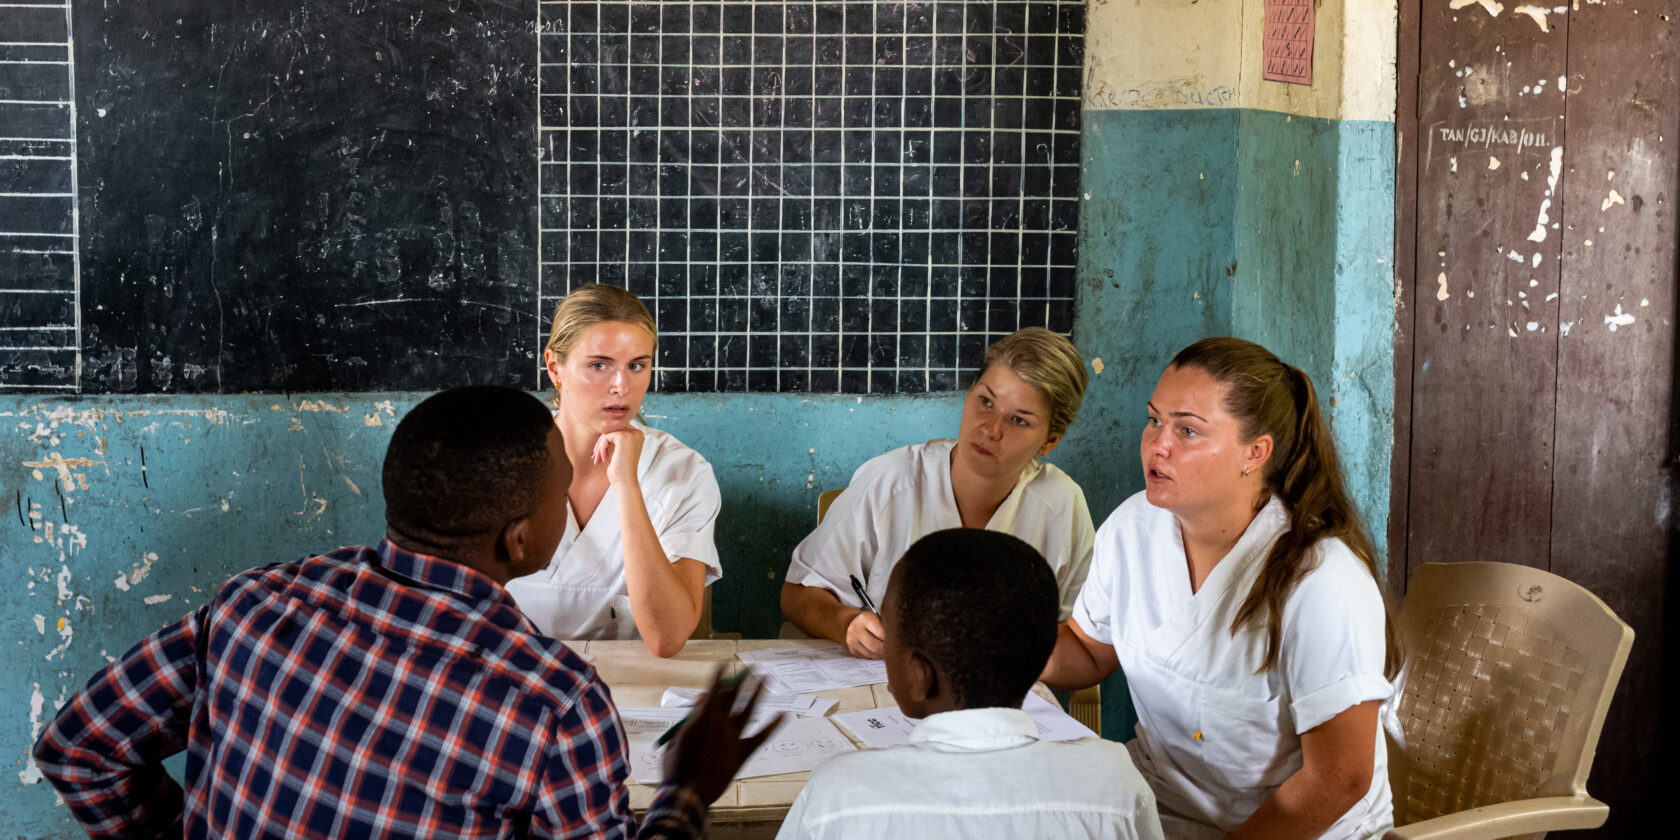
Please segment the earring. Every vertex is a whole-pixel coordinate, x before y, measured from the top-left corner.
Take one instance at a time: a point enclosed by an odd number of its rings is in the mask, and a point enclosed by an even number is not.
[[[1246,477],[1251,473],[1251,467],[1245,466],[1242,471],[1241,476]]]

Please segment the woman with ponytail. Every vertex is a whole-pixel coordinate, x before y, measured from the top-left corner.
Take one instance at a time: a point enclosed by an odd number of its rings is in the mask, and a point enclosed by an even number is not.
[[[1365,838],[1379,835],[1392,825],[1392,808],[1377,706],[1390,695],[1389,678],[1400,662],[1370,539],[1346,491],[1335,449],[1309,378],[1260,346],[1240,339],[1216,338],[1198,342],[1174,357],[1151,396],[1140,452],[1147,488],[1121,505],[1099,530],[1089,577],[1043,676],[1049,685],[1064,688],[1088,687],[1123,667],[1139,721],[1130,747],[1135,763],[1155,791],[1166,838],[1269,837]]]

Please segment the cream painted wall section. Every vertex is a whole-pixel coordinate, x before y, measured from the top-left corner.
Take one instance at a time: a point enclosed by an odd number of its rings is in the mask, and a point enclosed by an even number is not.
[[[1337,120],[1365,120],[1388,121],[1394,120],[1397,3],[1391,0],[1320,0],[1316,7],[1316,33],[1314,49],[1314,84],[1307,86],[1269,81],[1262,78],[1265,0],[1244,0],[1242,15],[1242,43],[1240,107]]]
[[[1095,110],[1151,110],[1237,108],[1241,51],[1240,28],[1243,0],[1087,0],[1085,108]]]
[[[1342,54],[1339,47],[1343,17],[1342,3],[1331,0],[1320,0],[1316,5],[1313,81],[1311,86],[1271,81],[1263,79],[1264,53],[1265,0],[1244,0],[1241,18],[1242,64],[1240,95],[1241,107],[1329,119],[1339,119],[1339,103],[1342,93]]]
[[[1320,0],[1317,9],[1313,86],[1264,81],[1262,71],[1265,0],[1089,0],[1087,12],[1085,108],[1095,110],[1157,110],[1223,108],[1252,108],[1328,119],[1390,121],[1394,120],[1397,7],[1395,0]]]
[[[1394,121],[1397,98],[1396,60],[1398,11],[1396,0],[1344,0],[1344,16],[1341,58],[1342,71],[1341,120]]]

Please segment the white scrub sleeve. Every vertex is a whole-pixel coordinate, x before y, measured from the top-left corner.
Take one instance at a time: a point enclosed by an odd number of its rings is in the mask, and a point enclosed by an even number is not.
[[[1060,611],[1059,620],[1066,621],[1072,614],[1089,573],[1093,554],[1095,533],[1088,507],[1082,491],[1075,483],[1073,490],[1070,541],[1071,551],[1066,563],[1058,569],[1059,601]]]
[[[853,574],[868,585],[868,574],[862,567],[863,557],[874,557],[878,549],[874,508],[873,490],[877,489],[866,474],[870,464],[866,462],[854,475],[846,491],[836,497],[816,529],[799,543],[794,550],[786,578],[787,583],[830,590],[845,606],[861,609],[862,605],[849,583]]]
[[[1287,683],[1296,734],[1307,732],[1357,704],[1386,699],[1392,694],[1392,687],[1384,675],[1386,614],[1378,585],[1356,556],[1337,540],[1326,540],[1317,547],[1323,556],[1321,565],[1300,581],[1285,606],[1280,667]]]
[[[1118,549],[1121,541],[1116,534],[1122,515],[1118,511],[1103,524],[1095,538],[1088,572],[1073,609],[1072,618],[1089,637],[1112,646],[1115,642],[1113,619],[1113,607],[1115,600],[1115,579],[1121,562],[1125,561]]]
[[[714,538],[715,522],[721,506],[721,494],[711,465],[696,458],[699,463],[694,469],[687,471],[686,479],[679,484],[664,486],[660,491],[667,496],[668,503],[665,507],[669,512],[658,525],[658,539],[670,562],[674,563],[679,559],[688,558],[702,563],[707,568],[705,584],[709,585],[721,578],[721,565]]]

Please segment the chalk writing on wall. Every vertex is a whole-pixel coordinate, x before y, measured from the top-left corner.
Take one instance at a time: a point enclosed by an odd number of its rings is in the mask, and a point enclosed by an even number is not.
[[[1238,95],[1234,88],[1223,85],[1207,87],[1190,82],[1135,88],[1116,89],[1088,77],[1083,99],[1089,107],[1103,109],[1135,109],[1140,110],[1186,108],[1216,108],[1233,106]]]
[[[1426,150],[1424,165],[1429,165],[1436,150],[1446,154],[1456,154],[1461,151],[1498,150],[1503,154],[1515,157],[1527,154],[1544,155],[1561,137],[1561,121],[1557,118],[1536,118],[1516,120],[1460,120],[1436,122],[1427,126],[1424,135]]]

